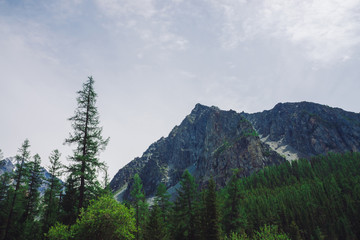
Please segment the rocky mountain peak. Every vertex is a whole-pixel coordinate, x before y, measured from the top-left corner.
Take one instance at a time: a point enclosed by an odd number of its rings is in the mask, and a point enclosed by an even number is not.
[[[205,185],[212,175],[219,186],[224,186],[232,174],[232,169],[239,168],[244,177],[269,165],[278,164],[287,160],[293,160],[303,157],[309,157],[330,152],[360,151],[360,114],[352,113],[340,109],[309,102],[299,102],[297,103],[278,103],[273,109],[254,114],[240,113],[233,111],[223,111],[216,107],[210,107],[198,104],[184,120],[170,132],[167,138],[162,138],[150,146],[141,157],[136,158],[119,171],[111,181],[110,186],[119,199],[129,198],[132,179],[135,173],[139,174],[143,182],[144,190],[147,197],[153,196],[159,183],[165,183],[170,193],[175,193],[181,176],[186,168],[195,177],[200,185]]]
[[[260,113],[248,114],[243,114],[253,125],[260,135],[262,140],[275,149],[280,153],[288,155],[293,154],[294,158],[303,157],[307,158],[315,155],[324,154],[331,151],[335,152],[356,151],[360,151],[360,114],[345,111],[339,108],[334,108],[316,103],[306,102],[300,102],[298,103],[279,103],[273,109],[264,111]],[[282,151],[281,149],[285,150],[286,147],[289,151]]]
[[[239,114],[234,111],[223,111],[216,107],[208,107],[198,103],[188,116],[186,116],[179,126],[174,127],[167,138],[163,138],[150,146],[144,153],[142,157],[135,159],[119,171],[111,182],[110,187],[116,192],[118,192],[119,199],[129,197],[129,189],[132,183],[132,178],[135,173],[138,173],[142,179],[146,196],[154,196],[157,185],[161,182],[165,183],[170,192],[174,192],[184,170],[187,169],[196,177],[200,185],[204,184],[213,176],[219,185],[224,185],[230,177],[234,168],[241,168],[244,176],[260,169],[267,165],[276,164],[285,160],[260,141],[259,137],[249,121]]]

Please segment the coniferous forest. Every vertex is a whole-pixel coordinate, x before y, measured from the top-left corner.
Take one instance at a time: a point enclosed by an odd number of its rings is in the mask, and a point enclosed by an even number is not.
[[[67,166],[60,161],[61,154],[55,149],[49,157],[51,165],[47,167],[51,177],[46,180],[47,188],[43,195],[38,190],[43,180],[40,155],[31,156],[29,140],[25,140],[18,151],[16,168],[12,173],[0,175],[0,238],[5,240],[18,239],[180,239],[308,239],[360,239],[360,153],[331,154],[315,157],[310,160],[302,159],[266,168],[247,177],[239,178],[243,169],[234,169],[232,177],[224,188],[218,188],[216,182],[212,177],[206,186],[198,186],[195,178],[186,170],[182,176],[175,200],[167,193],[165,184],[157,185],[157,192],[153,202],[147,202],[139,175],[135,174],[129,200],[121,203],[115,200],[108,186],[106,164],[99,159],[99,153],[104,150],[109,139],[102,136],[102,129],[99,125],[99,114],[96,107],[96,94],[93,87],[94,81],[90,76],[78,93],[78,106],[73,117],[69,118],[72,123],[73,131],[64,142],[75,148]],[[104,172],[105,180],[98,180],[98,172]],[[66,175],[66,179],[62,182],[58,177]]]

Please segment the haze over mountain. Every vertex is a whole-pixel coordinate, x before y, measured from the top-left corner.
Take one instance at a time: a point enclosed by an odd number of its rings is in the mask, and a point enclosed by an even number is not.
[[[116,192],[119,200],[129,197],[129,192],[134,174],[138,173],[143,181],[145,194],[149,197],[154,196],[157,185],[161,182],[165,183],[170,193],[174,193],[183,172],[186,168],[195,176],[200,186],[206,183],[212,175],[219,186],[224,186],[232,174],[232,169],[239,168],[242,176],[247,176],[269,165],[278,164],[287,160],[291,161],[300,157],[309,158],[313,156],[330,152],[360,151],[360,114],[345,111],[341,109],[308,102],[300,102],[298,103],[280,103],[270,110],[252,114],[240,113],[233,111],[223,111],[215,107],[209,107],[198,104],[179,126],[175,126],[168,136],[160,139],[148,148],[141,157],[136,158],[119,171],[112,180],[110,184],[111,189]]]

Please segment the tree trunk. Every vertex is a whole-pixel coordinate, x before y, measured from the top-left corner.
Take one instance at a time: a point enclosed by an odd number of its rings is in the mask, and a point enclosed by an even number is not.
[[[82,159],[80,183],[79,194],[79,212],[83,205],[84,200],[85,184],[85,164],[86,164],[85,160],[87,143],[88,131],[89,117],[90,97],[90,90],[89,90],[87,98],[87,104],[86,117],[84,135],[83,145],[82,154]]]

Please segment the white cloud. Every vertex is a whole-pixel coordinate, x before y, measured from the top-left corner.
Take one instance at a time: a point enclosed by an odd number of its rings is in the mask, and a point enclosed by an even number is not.
[[[112,17],[118,17],[120,16],[131,17],[135,15],[140,16],[146,18],[151,18],[155,13],[156,15],[156,11],[153,0],[130,0],[132,1],[124,0],[96,0],[97,5],[108,15]]]
[[[171,14],[169,16],[169,5],[159,3],[153,0],[134,0],[130,1],[124,0],[96,0],[97,5],[100,10],[107,18],[111,19],[111,26],[107,29],[117,28],[121,28],[131,32],[133,32],[145,42],[144,47],[145,48],[157,47],[163,50],[182,50],[186,49],[188,42],[184,37],[177,34],[171,30],[172,25]],[[176,2],[177,5],[180,2]]]
[[[221,40],[224,48],[230,49],[238,47],[243,41],[250,41],[257,37],[266,38],[272,38],[285,39],[302,48],[306,51],[307,57],[311,60],[325,63],[344,59],[350,57],[352,48],[360,43],[360,21],[359,17],[360,1],[356,0],[334,0],[330,1],[316,0],[306,0],[302,1],[288,0],[239,1],[235,0],[220,1],[210,0],[210,2],[214,8],[218,9],[224,20],[222,31]]]

